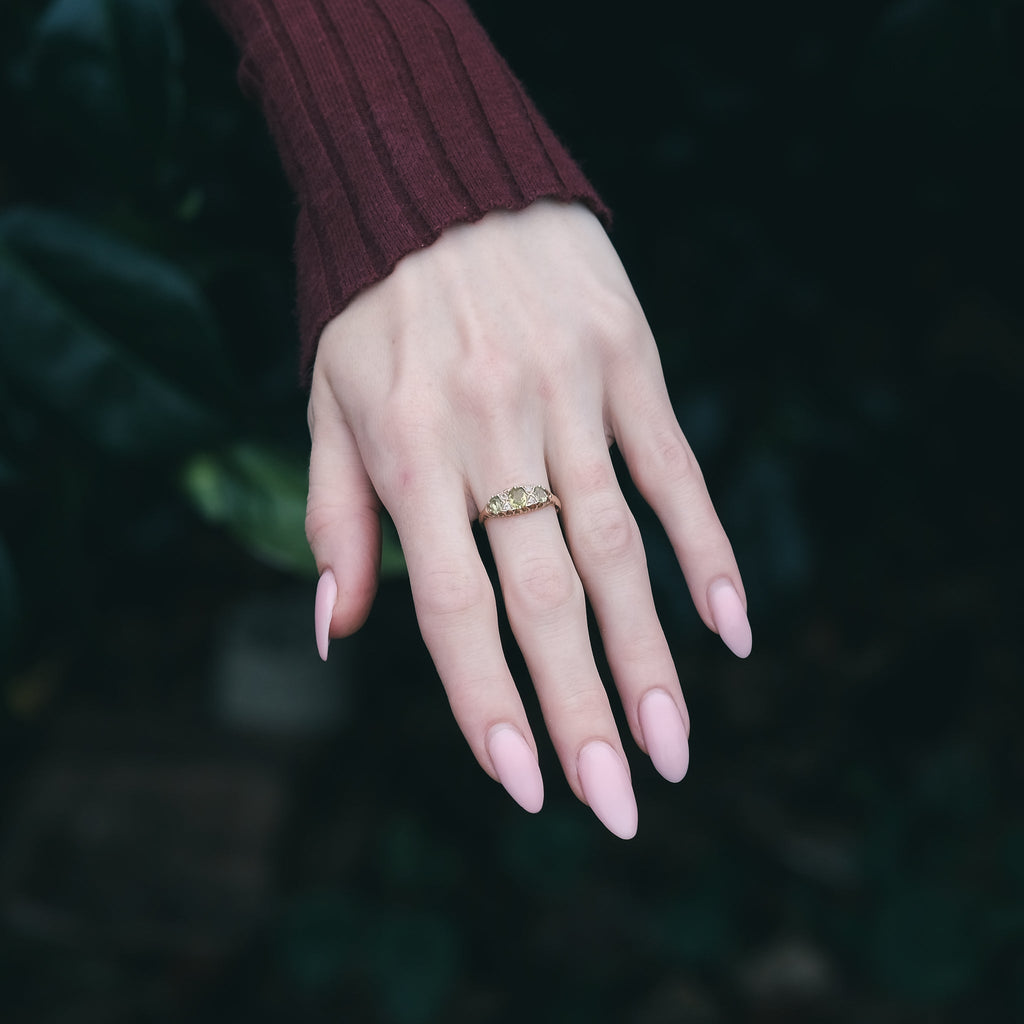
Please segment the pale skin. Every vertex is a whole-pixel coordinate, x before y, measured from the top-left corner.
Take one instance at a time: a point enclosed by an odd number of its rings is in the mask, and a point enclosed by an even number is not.
[[[569,785],[613,833],[627,839],[637,831],[637,813],[626,754],[594,658],[585,612],[589,601],[633,739],[665,778],[678,782],[688,767],[689,719],[673,660],[655,609],[641,537],[615,476],[608,447],[616,443],[635,483],[666,529],[700,618],[741,658],[751,651],[745,595],[733,552],[669,401],[655,341],[618,256],[598,220],[582,206],[541,200],[519,212],[494,211],[475,223],[449,227],[434,244],[404,258],[389,276],[363,292],[322,332],[308,407],[312,442],[307,533],[321,576],[317,599],[317,637],[324,657],[328,638],[350,635],[365,621],[377,588],[381,505],[394,520],[405,553],[418,621],[459,726],[482,768],[529,811],[539,810],[543,794],[534,736],[499,640],[497,601],[503,604],[537,692],[545,723]],[[473,524],[489,497],[516,484],[541,484],[557,494],[563,504],[484,524],[501,585],[496,596],[477,551]]]

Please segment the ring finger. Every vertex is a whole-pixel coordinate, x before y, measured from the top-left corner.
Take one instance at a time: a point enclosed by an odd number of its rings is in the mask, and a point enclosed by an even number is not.
[[[445,687],[454,716],[482,767],[505,786],[510,795],[527,810],[537,812],[544,798],[535,745],[522,702],[507,665],[499,637],[495,597],[467,521],[463,487],[459,477],[439,470],[425,471],[403,499],[386,491],[382,496],[393,517],[407,561],[408,572],[421,633]]]
[[[622,838],[631,838],[637,830],[637,811],[625,756],[606,693],[594,661],[588,627],[583,586],[570,557],[553,506],[520,515],[488,518],[486,527],[510,624],[533,680],[547,726],[567,779],[576,795],[586,802],[609,830]],[[473,490],[482,508],[496,491]],[[533,478],[515,481],[531,487],[545,478],[535,469]]]

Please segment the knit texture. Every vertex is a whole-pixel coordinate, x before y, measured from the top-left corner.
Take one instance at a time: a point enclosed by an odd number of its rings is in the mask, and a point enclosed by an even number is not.
[[[518,210],[541,197],[582,201],[607,220],[607,211],[591,185],[543,120],[463,0],[209,0],[241,48],[240,81],[244,91],[259,100],[300,205],[295,243],[302,370],[308,375],[322,328],[362,289],[386,276],[404,255],[431,244],[449,224],[476,220],[492,209]]]

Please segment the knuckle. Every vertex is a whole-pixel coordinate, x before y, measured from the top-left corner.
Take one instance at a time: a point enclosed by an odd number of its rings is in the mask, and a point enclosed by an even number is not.
[[[677,485],[687,482],[699,473],[694,455],[680,432],[666,431],[655,437],[647,450],[643,468],[645,478],[654,485],[666,483]]]
[[[574,539],[582,557],[600,564],[620,561],[636,553],[639,540],[639,531],[631,514],[625,504],[620,502],[607,502],[583,512],[582,521],[578,533],[574,532]]]
[[[618,653],[623,665],[630,666],[630,670],[659,678],[670,678],[675,676],[675,669],[664,634],[658,622],[655,620],[648,623],[641,623],[622,637]]]
[[[311,500],[307,506],[305,517],[305,535],[310,546],[315,552],[323,539],[330,529],[336,518],[333,510],[328,506],[322,503],[318,503]]]
[[[605,336],[611,338],[619,338],[628,337],[636,333],[639,325],[646,322],[638,303],[633,295],[616,290],[606,289],[602,292],[599,303],[594,308],[595,317]]]
[[[674,667],[665,634],[656,618],[652,617],[647,625],[633,630],[627,641],[625,652],[626,659],[636,663],[659,663],[665,666],[666,670],[674,674]]]
[[[426,388],[411,389],[403,388],[396,389],[382,402],[373,416],[374,434],[378,439],[379,451],[386,465],[394,465],[416,457],[426,450],[436,449],[437,438],[443,433],[444,412],[442,403]]]
[[[613,493],[618,489],[618,482],[616,478],[614,469],[609,459],[604,458],[588,461],[582,461],[570,471],[571,475],[569,490],[583,499],[593,495]]]
[[[327,556],[341,535],[353,532],[362,537],[373,536],[379,529],[379,506],[367,496],[358,495],[341,502],[334,500],[327,501],[310,496],[305,516],[305,533],[307,541],[315,556]]]
[[[531,618],[544,617],[571,607],[582,601],[582,586],[576,574],[560,560],[548,557],[535,557],[523,560],[516,566],[506,600],[510,606],[509,610]]]
[[[432,623],[441,623],[466,617],[478,607],[491,600],[493,596],[487,578],[467,570],[438,568],[428,571],[413,583],[414,598],[421,621]]]
[[[590,681],[579,680],[575,685],[567,685],[557,698],[558,703],[555,712],[559,719],[565,721],[593,723],[605,720],[610,712],[608,698],[604,690]]]
[[[605,290],[591,305],[592,335],[602,347],[606,358],[615,359],[634,359],[642,345],[642,341],[649,333],[644,315],[635,297],[612,290]]]

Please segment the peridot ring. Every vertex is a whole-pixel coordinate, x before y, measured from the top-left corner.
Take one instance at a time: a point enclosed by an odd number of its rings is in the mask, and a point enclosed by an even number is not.
[[[517,515],[551,506],[559,511],[561,507],[559,499],[543,486],[516,485],[494,496],[488,501],[479,514],[479,522],[483,523],[486,519]]]

